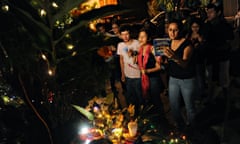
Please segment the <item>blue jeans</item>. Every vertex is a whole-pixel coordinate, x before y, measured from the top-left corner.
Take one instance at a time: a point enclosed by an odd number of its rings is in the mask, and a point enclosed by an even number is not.
[[[178,127],[181,128],[185,127],[186,123],[184,121],[181,110],[181,97],[182,95],[183,99],[185,105],[187,117],[186,122],[190,124],[193,122],[195,115],[194,105],[193,101],[195,92],[196,82],[195,78],[185,79],[179,79],[171,77],[170,76],[169,83],[169,99],[172,112],[174,118]]]
[[[141,78],[126,78],[126,100],[128,105],[130,104],[134,104],[136,109],[142,104],[143,104],[142,92],[141,83]]]

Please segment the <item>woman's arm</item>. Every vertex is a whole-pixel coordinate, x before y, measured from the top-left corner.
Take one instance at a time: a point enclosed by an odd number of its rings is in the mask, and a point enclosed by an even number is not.
[[[193,50],[192,46],[188,45],[184,50],[183,55],[183,57],[181,58],[175,55],[174,51],[168,48],[167,47],[164,51],[164,53],[167,57],[175,62],[182,67],[186,67],[187,66],[191,56],[192,56]]]
[[[145,73],[150,73],[155,72],[160,70],[161,66],[161,65],[158,58],[155,56],[155,53],[153,47],[150,49],[152,49],[151,52],[154,56],[156,63],[155,62],[155,67],[151,68],[145,69]]]

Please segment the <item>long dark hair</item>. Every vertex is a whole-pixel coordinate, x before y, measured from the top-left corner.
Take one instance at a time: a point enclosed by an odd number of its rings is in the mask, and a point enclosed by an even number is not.
[[[175,23],[178,27],[179,31],[178,34],[177,39],[184,38],[186,34],[186,32],[184,30],[184,26],[181,20],[177,19],[171,19],[173,20],[169,21],[169,25],[173,23]]]
[[[194,23],[198,24],[199,26],[199,32],[198,32],[201,36],[203,33],[202,29],[203,23],[200,18],[192,18],[190,21],[190,22],[188,30],[188,34],[191,35],[192,33],[192,28],[191,28]]]

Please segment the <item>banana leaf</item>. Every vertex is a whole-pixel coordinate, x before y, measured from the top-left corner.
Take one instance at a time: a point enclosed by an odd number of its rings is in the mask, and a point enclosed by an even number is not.
[[[92,120],[90,121],[94,120],[94,115],[90,112],[83,108],[77,105],[72,104],[73,107],[78,111],[85,116],[90,120]]]

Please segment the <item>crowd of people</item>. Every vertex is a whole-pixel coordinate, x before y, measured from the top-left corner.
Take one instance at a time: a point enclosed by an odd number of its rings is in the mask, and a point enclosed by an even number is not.
[[[184,22],[180,19],[171,18],[166,24],[166,33],[161,35],[170,39],[169,47],[164,48],[162,56],[156,55],[153,43],[152,29],[144,25],[138,32],[138,37],[132,37],[131,26],[126,24],[121,25],[116,22],[112,23],[112,34],[105,32],[101,32],[103,35],[116,38],[116,42],[110,46],[113,53],[113,59],[115,66],[111,68],[111,73],[110,80],[112,90],[117,98],[121,99],[125,98],[125,104],[121,103],[121,107],[125,107],[130,104],[134,104],[136,109],[136,114],[138,114],[139,105],[150,104],[154,105],[154,112],[159,114],[164,118],[164,108],[160,95],[167,95],[168,97],[172,116],[174,120],[174,128],[180,131],[184,131],[187,127],[191,127],[195,125],[195,117],[197,113],[195,108],[196,100],[206,104],[212,104],[219,96],[217,90],[222,92],[222,99],[226,98],[229,92],[230,78],[229,70],[230,64],[230,57],[231,47],[230,42],[234,37],[234,27],[227,22],[224,18],[223,11],[221,5],[209,4],[206,9],[207,18],[203,20],[193,16],[188,23]],[[183,105],[185,109],[185,115],[181,114]]]

